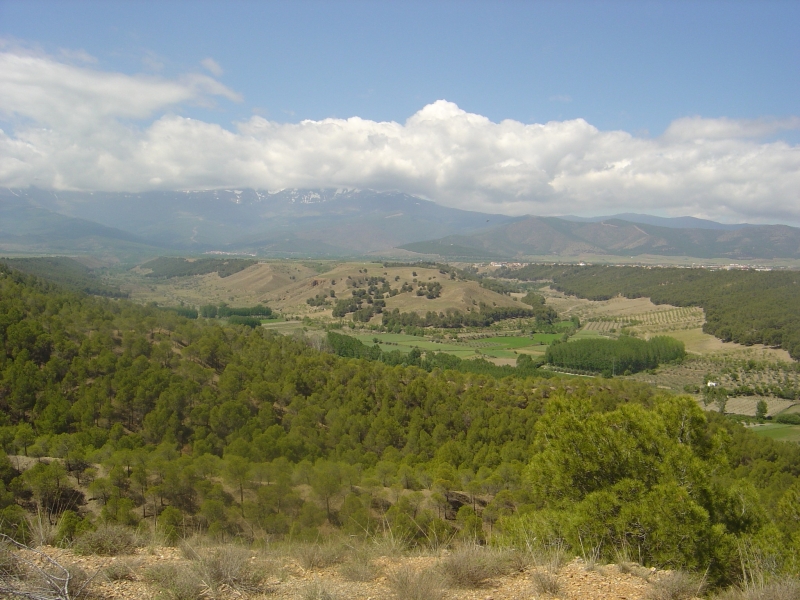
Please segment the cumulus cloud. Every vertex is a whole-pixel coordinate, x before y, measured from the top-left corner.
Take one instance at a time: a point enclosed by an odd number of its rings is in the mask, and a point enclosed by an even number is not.
[[[800,222],[800,148],[784,141],[764,140],[783,130],[798,127],[798,120],[677,119],[660,138],[640,138],[623,131],[602,131],[581,119],[529,124],[509,120],[494,122],[441,99],[422,108],[403,123],[374,121],[358,118],[279,123],[256,115],[229,128],[176,115],[177,104],[212,102],[215,96],[238,101],[238,95],[207,75],[190,75],[172,80],[112,73],[60,63],[52,58],[8,52],[0,55],[0,112],[13,123],[11,131],[0,132],[0,185],[117,191],[250,187],[273,190],[292,187],[344,187],[407,191],[459,208],[521,214],[602,214],[627,210],[692,215],[733,220]]]

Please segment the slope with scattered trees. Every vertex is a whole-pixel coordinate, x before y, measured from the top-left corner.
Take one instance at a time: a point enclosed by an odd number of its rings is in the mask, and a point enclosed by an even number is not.
[[[334,355],[316,350],[303,339],[201,319],[189,320],[171,311],[68,292],[19,273],[1,269],[0,286],[0,530],[22,540],[30,537],[25,510],[37,511],[59,524],[61,540],[81,539],[102,524],[134,525],[146,519],[173,539],[197,530],[219,537],[316,539],[334,527],[361,538],[385,529],[409,545],[427,545],[433,540],[460,539],[561,544],[579,554],[582,547],[608,560],[633,548],[642,563],[703,571],[714,584],[738,580],[743,556],[765,557],[776,573],[796,573],[800,534],[800,448],[761,439],[717,414],[706,415],[689,397],[673,397],[633,382],[576,378],[497,378],[440,368],[430,370]],[[40,458],[35,467],[20,473],[6,457],[5,452]],[[99,510],[86,511],[82,494]]]

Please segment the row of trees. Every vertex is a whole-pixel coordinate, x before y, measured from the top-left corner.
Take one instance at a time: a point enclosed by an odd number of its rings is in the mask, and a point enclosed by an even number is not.
[[[258,263],[255,259],[227,259],[205,258],[190,260],[178,257],[159,257],[141,265],[141,268],[150,270],[146,277],[167,279],[176,277],[202,275],[216,272],[222,278],[232,275]]]
[[[418,328],[431,327],[453,329],[467,327],[487,327],[498,321],[514,318],[521,318],[534,319],[543,323],[551,324],[557,320],[558,315],[551,307],[540,305],[528,308],[522,306],[516,307],[494,307],[482,302],[478,311],[462,312],[456,309],[448,309],[442,312],[429,311],[423,316],[414,312],[402,313],[397,309],[383,312],[382,325],[389,330],[400,331],[411,327]]]

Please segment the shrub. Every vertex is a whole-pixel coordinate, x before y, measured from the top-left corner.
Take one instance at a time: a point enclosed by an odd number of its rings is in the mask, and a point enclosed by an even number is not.
[[[441,561],[441,568],[449,584],[456,587],[472,588],[481,586],[488,579],[509,570],[510,566],[508,559],[504,554],[487,548],[475,545],[466,545],[454,551]]]
[[[366,557],[361,557],[357,556],[341,565],[339,572],[344,580],[356,582],[367,582],[372,581],[379,575],[379,570],[375,564]]]
[[[561,588],[560,584],[557,577],[552,571],[545,569],[536,569],[531,575],[531,582],[536,593],[541,594],[546,594],[557,595]]]
[[[701,595],[705,586],[705,581],[695,575],[682,571],[673,571],[663,575],[658,579],[654,581],[652,586],[647,595],[648,600],[689,600]]]
[[[251,552],[241,547],[228,545],[213,550],[203,555],[200,561],[196,563],[201,578],[206,587],[215,592],[223,588],[231,589],[240,592],[256,592],[262,579],[255,571],[251,562]]]
[[[439,600],[444,597],[440,582],[440,577],[432,570],[416,571],[405,565],[392,573],[388,576],[388,584],[397,600]]]
[[[74,549],[77,553],[86,555],[91,554],[106,556],[113,556],[132,553],[138,544],[135,534],[129,529],[119,525],[105,524],[92,531],[87,531],[76,540]]]
[[[343,548],[338,545],[330,543],[324,544],[306,544],[299,546],[295,553],[295,557],[302,567],[307,570],[322,569],[342,562],[344,553]]]
[[[187,565],[179,566],[167,563],[154,565],[145,572],[145,579],[156,585],[161,590],[161,596],[169,600],[201,600],[205,596],[203,586],[194,569]]]
[[[313,582],[304,588],[301,596],[302,600],[337,600],[338,596],[326,588],[324,584],[320,582]]]
[[[730,589],[714,597],[714,600],[800,600],[800,581],[793,579],[787,579],[745,590]]]
[[[107,580],[111,582],[118,581],[132,581],[136,580],[136,571],[140,569],[141,560],[120,560],[112,562],[102,570],[102,576]]]

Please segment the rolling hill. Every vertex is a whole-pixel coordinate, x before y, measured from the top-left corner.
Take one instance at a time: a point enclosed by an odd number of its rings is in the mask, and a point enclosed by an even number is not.
[[[782,225],[747,225],[734,228],[667,227],[612,218],[604,221],[575,221],[552,217],[528,217],[471,234],[447,236],[439,239],[402,245],[401,249],[424,254],[438,255],[450,259],[522,258],[528,256],[575,256],[589,254],[600,254],[626,256],[649,255],[713,258],[747,259],[800,258],[800,229]]]

